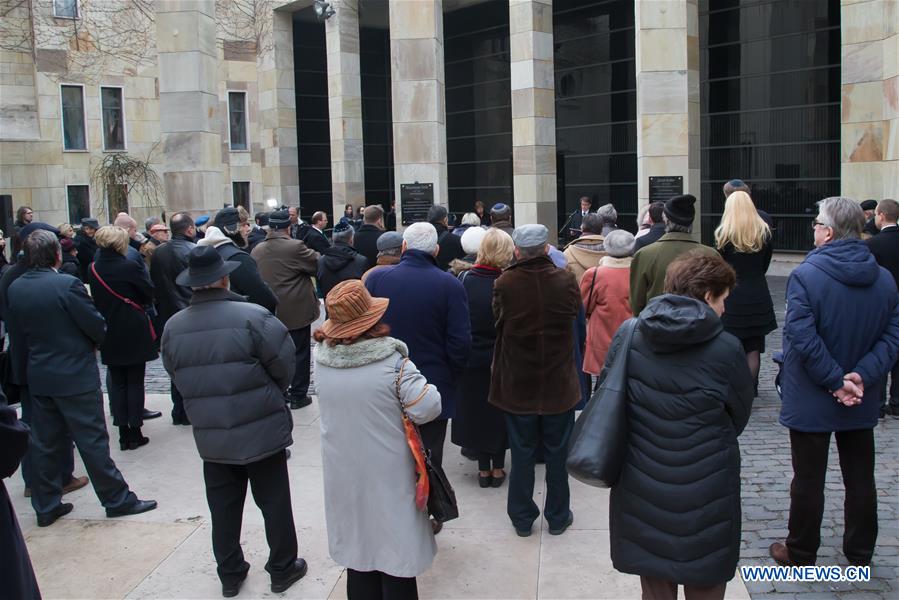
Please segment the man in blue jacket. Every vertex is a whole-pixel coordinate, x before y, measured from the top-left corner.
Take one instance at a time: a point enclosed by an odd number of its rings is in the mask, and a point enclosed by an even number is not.
[[[433,461],[442,465],[442,456],[448,418],[454,417],[457,396],[456,383],[458,373],[466,367],[471,345],[471,332],[467,294],[457,278],[437,267],[436,258],[439,251],[437,230],[430,223],[415,223],[404,230],[401,259],[399,264],[374,271],[367,277],[365,285],[373,296],[391,299],[383,320],[391,327],[391,335],[407,344],[411,359],[430,383],[436,386],[440,393],[443,408],[439,418],[420,427],[423,442],[431,452]]]
[[[790,276],[786,293],[787,304],[783,334],[782,408],[779,422],[789,428],[794,476],[791,486],[789,533],[785,543],[773,543],[769,550],[772,557],[781,565],[812,565],[816,562],[824,504],[824,487],[831,433],[835,434],[846,495],[843,552],[852,565],[870,565],[877,536],[877,493],[874,477],[875,454],[873,428],[877,425],[883,381],[899,354],[899,297],[895,281],[888,271],[879,266],[861,236],[865,217],[858,203],[850,198],[832,197],[819,202],[819,213],[813,225],[816,248]]]

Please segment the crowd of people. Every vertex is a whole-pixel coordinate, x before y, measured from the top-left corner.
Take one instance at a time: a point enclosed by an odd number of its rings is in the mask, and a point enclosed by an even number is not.
[[[431,567],[442,522],[430,516],[421,501],[427,494],[425,461],[440,469],[450,422],[452,443],[476,464],[480,488],[507,487],[507,514],[517,535],[527,537],[542,514],[551,535],[562,535],[574,522],[566,463],[576,415],[613,366],[623,360],[627,375],[628,450],[610,497],[611,556],[616,570],[640,576],[645,598],[676,598],[679,584],[690,597],[721,598],[740,558],[740,435],[750,419],[766,337],[778,327],[765,275],[772,259],[774,222],[753,204],[750,185],[735,179],[724,186],[725,208],[710,248],[694,238],[695,198],[687,193],[643,208],[632,235],[609,203],[594,211],[587,197],[566,224],[577,238],[560,250],[543,224],[513,225],[511,206],[478,204],[452,228],[446,208],[435,204],[426,219],[395,233],[382,206],[347,207],[327,237],[328,215],[319,211],[305,224],[294,206],[251,216],[240,206],[197,218],[186,212],[146,220],[143,234],[130,214],[120,213],[109,226],[87,217],[79,226],[41,224],[27,206],[18,211],[12,258],[0,279],[0,315],[9,333],[9,365],[3,391],[22,407],[22,425],[3,412],[0,431],[8,431],[39,526],[47,527],[74,508],[62,496],[91,482],[109,518],[155,509],[131,491],[110,455],[96,351],[105,366],[109,408],[122,451],[136,450],[150,442],[141,430],[144,420],[162,415],[144,407],[145,364],[159,357],[171,378],[172,424],[191,425],[203,468],[217,570],[225,598],[237,595],[250,567],[240,547],[241,521],[248,483],[265,521],[272,592],[282,592],[306,574],[293,522],[288,469],[294,411],[309,406],[312,369],[320,413],[326,521],[331,558],[347,569],[348,598],[416,598],[416,577]],[[816,247],[789,278],[783,338],[781,423],[789,429],[794,472],[787,539],[769,547],[779,565],[814,565],[819,544],[829,439],[835,433],[846,490],[844,552],[851,564],[871,564],[877,533],[873,428],[888,414],[899,418],[899,226],[899,203],[889,199],[867,205],[837,197],[822,199],[813,227]],[[16,566],[22,598],[36,585],[24,549]],[[536,463],[546,463],[546,496],[542,507],[533,501]],[[81,453],[88,477],[74,475],[73,444]],[[633,340],[624,342],[621,325],[635,318]],[[322,299],[324,324],[313,332]]]

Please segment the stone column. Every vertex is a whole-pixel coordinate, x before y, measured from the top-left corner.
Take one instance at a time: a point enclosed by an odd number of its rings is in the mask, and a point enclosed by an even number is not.
[[[397,214],[401,213],[400,187],[404,183],[434,183],[434,202],[448,207],[443,28],[443,0],[410,0],[389,2],[392,88],[393,147]],[[398,229],[403,230],[398,218]]]
[[[262,50],[257,62],[259,98],[258,102],[259,110],[260,144],[262,155],[263,201],[274,198],[280,203],[290,206],[300,206],[295,86],[294,81],[293,30],[291,13],[272,11],[266,18],[272,18],[272,26],[266,30],[262,42]],[[263,210],[271,210],[266,206]]]
[[[327,55],[332,192],[333,223],[343,215],[345,203],[350,203],[355,207],[365,204],[363,142],[361,99],[359,22],[357,0],[336,0],[333,4],[336,14],[325,22]]]
[[[861,201],[865,199],[899,198],[899,4],[894,0],[868,0],[854,3],[841,0],[841,34],[842,56],[841,83],[841,194]]]
[[[637,110],[638,204],[641,207],[649,202],[649,176],[684,176],[684,192],[697,197],[697,211],[693,234],[699,236],[700,180],[700,126],[698,0],[636,0],[635,5]]]
[[[161,138],[164,159],[163,176],[168,214],[182,210],[205,212],[222,208],[221,144],[218,121],[222,116],[218,114],[215,0],[197,0],[193,2],[161,2],[156,4]]]
[[[552,13],[552,0],[510,0],[511,96],[512,94],[514,211],[515,225],[541,223],[549,228],[553,243],[557,238],[557,192],[554,93],[554,63]]]

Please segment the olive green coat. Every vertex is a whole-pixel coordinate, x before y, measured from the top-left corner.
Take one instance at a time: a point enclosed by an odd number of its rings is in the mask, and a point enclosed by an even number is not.
[[[630,280],[630,303],[634,316],[638,316],[651,298],[663,294],[666,271],[669,265],[682,254],[692,251],[711,256],[718,256],[717,251],[694,240],[691,234],[676,232],[665,233],[658,241],[639,250],[635,255],[631,265]]]

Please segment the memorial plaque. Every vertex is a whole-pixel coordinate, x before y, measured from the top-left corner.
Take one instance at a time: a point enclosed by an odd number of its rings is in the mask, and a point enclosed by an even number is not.
[[[416,222],[423,222],[427,221],[428,212],[434,203],[433,183],[420,183],[416,182],[411,184],[401,184],[401,209],[402,225],[406,226]]]
[[[674,196],[683,194],[683,176],[649,176],[649,202],[664,202]]]

